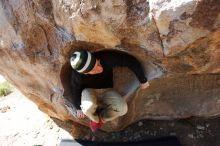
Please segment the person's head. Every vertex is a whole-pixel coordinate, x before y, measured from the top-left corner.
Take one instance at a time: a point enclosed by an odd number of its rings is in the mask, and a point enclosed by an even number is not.
[[[76,51],[72,54],[70,59],[70,63],[73,69],[75,69],[77,72],[85,74],[96,74],[101,73],[103,72],[103,68],[101,64],[100,65],[100,60],[96,59],[94,55],[90,52],[85,50],[79,50],[81,51]]]

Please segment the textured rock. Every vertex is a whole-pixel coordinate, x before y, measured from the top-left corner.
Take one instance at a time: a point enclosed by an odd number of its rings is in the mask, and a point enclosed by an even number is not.
[[[151,80],[149,88],[141,91],[137,88],[139,84],[133,74],[128,70],[124,68],[118,68],[114,70],[115,74],[115,87],[128,101],[129,111],[126,115],[106,124],[102,129],[106,131],[112,131],[119,130],[142,118],[159,119],[184,118],[194,116],[200,116],[207,117],[219,115],[220,85],[220,5],[219,1],[209,0],[202,0],[198,1],[190,0],[173,0],[169,1],[165,0],[135,0],[131,1],[115,0],[111,1],[103,0],[37,0],[33,1],[21,0],[2,0],[0,6],[0,72],[4,77],[18,88],[25,95],[37,104],[40,109],[52,117],[57,118],[56,122],[62,127],[66,128],[73,136],[78,137],[88,133],[88,119],[84,120],[79,120],[74,117],[75,110],[71,108],[65,99],[71,98],[69,80],[71,68],[69,64],[69,56],[76,48],[85,48],[92,51],[98,51],[104,49],[113,49],[125,51],[137,57],[143,64],[146,70],[147,77]]]
[[[185,0],[173,1],[175,0],[169,2],[165,0],[158,1],[150,1],[151,3],[152,14],[159,30],[163,45],[164,49],[164,55],[171,56],[182,51],[190,44],[196,40],[207,35],[211,31],[215,28],[219,28],[219,19],[218,19],[220,11],[219,6],[220,8],[220,2],[218,1],[209,0],[205,1],[206,0],[200,1]]]

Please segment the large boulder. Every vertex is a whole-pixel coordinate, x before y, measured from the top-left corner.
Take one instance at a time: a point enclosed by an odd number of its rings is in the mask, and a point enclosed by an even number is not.
[[[79,137],[88,132],[88,119],[81,120],[74,118],[75,110],[66,99],[72,98],[70,90],[70,78],[71,68],[69,62],[70,55],[76,48],[85,48],[91,51],[97,51],[107,49],[113,49],[127,52],[138,58],[143,65],[146,71],[146,75],[150,81],[150,88],[143,90],[138,89],[139,84],[136,78],[131,71],[125,68],[118,68],[114,70],[115,89],[125,97],[129,105],[129,109],[126,115],[106,124],[102,129],[105,131],[114,131],[119,130],[140,119],[162,119],[185,118],[193,116],[197,116],[208,117],[220,115],[220,10],[220,1],[208,0],[173,0],[169,1],[165,0],[114,0],[110,1],[106,0],[39,0],[32,1],[24,0],[2,0],[0,6],[0,73],[10,82],[14,85],[25,95],[37,104],[40,109],[55,119],[58,124],[68,130],[75,137]]]

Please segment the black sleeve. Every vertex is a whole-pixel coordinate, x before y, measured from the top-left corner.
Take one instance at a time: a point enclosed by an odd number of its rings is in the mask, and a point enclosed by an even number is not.
[[[144,70],[140,62],[133,56],[123,52],[118,53],[119,52],[115,53],[114,55],[114,53],[110,55],[109,53],[109,57],[110,57],[112,58],[108,60],[112,60],[112,62],[110,61],[112,64],[111,64],[113,67],[116,66],[128,67],[130,69],[134,72],[140,82],[140,83],[144,83],[147,82],[147,78],[146,78]]]
[[[74,107],[78,110],[81,110],[81,106],[80,108],[81,102],[81,97],[82,89],[81,85],[77,82],[76,76],[75,78],[74,73],[72,73],[71,78],[71,86],[72,100],[73,103],[72,103]]]

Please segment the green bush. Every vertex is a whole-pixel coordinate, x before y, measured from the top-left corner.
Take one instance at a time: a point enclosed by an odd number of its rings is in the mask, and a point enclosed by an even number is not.
[[[0,84],[0,97],[3,96],[5,96],[11,93],[11,88],[8,82],[4,82]]]

